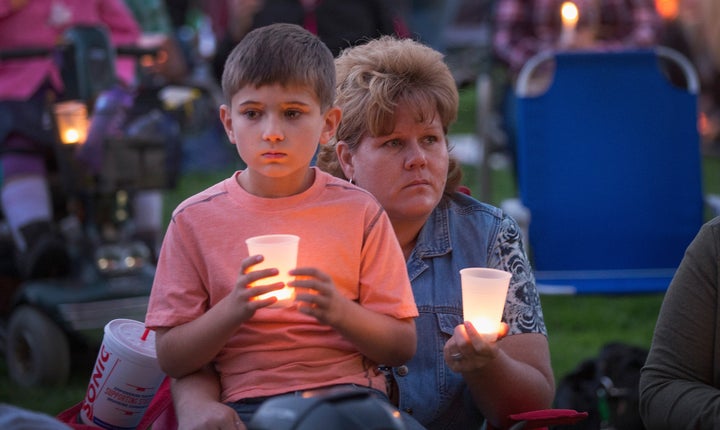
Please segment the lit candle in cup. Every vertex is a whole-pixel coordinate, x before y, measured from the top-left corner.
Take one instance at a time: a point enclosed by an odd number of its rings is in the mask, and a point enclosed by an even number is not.
[[[84,102],[74,100],[59,102],[54,105],[54,113],[60,139],[65,144],[82,144],[86,140],[89,124],[87,108]]]
[[[571,45],[575,36],[576,28],[579,18],[579,12],[576,4],[570,1],[562,3],[560,12],[562,21],[562,30],[560,40],[560,46],[565,47]]]
[[[490,341],[494,341],[499,333],[502,315],[504,308],[509,284],[512,274],[501,270],[488,268],[465,268],[460,271],[464,320],[472,323],[476,330]]]
[[[253,237],[246,240],[249,255],[262,255],[265,260],[253,266],[253,270],[258,270],[277,267],[279,274],[256,281],[251,286],[267,285],[282,282],[286,284],[284,288],[258,296],[258,300],[275,297],[279,300],[269,307],[288,307],[293,304],[295,297],[295,289],[286,285],[295,278],[287,273],[296,267],[299,241],[299,237],[295,235],[283,234],[273,234]]]

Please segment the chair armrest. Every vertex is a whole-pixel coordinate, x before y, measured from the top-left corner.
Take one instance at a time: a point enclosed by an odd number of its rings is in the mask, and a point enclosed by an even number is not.
[[[509,415],[514,424],[509,428],[514,429],[532,429],[545,428],[549,426],[564,425],[571,425],[579,422],[587,418],[588,412],[581,412],[570,409],[546,409]]]

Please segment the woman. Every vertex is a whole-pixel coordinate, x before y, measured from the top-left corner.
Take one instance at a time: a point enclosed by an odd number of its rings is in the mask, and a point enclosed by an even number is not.
[[[370,191],[387,211],[407,261],[407,266],[420,315],[416,321],[419,341],[417,355],[406,365],[391,370],[399,390],[399,408],[410,413],[426,427],[469,428],[483,416],[494,426],[502,426],[510,413],[548,407],[552,402],[554,386],[545,327],[533,276],[522,245],[517,224],[499,210],[456,191],[460,180],[460,167],[449,155],[447,132],[457,113],[458,99],[455,82],[439,53],[412,40],[384,37],[344,52],[336,61],[338,84],[337,104],[343,111],[343,119],[338,129],[335,147],[323,147],[318,165]],[[463,323],[459,269],[473,266],[493,267],[513,273],[503,319],[509,327],[508,336],[496,342],[485,343],[468,322]]]
[[[497,209],[456,191],[460,181],[460,166],[450,156],[446,134],[457,113],[458,95],[454,80],[440,53],[414,41],[386,36],[344,51],[337,59],[337,103],[343,112],[336,143],[323,146],[318,161],[318,166],[369,190],[387,211],[405,256],[415,298],[420,315],[416,321],[419,341],[416,356],[405,365],[388,370],[390,387],[395,387],[394,399],[402,411],[410,414],[426,428],[472,429],[480,427],[484,420],[494,427],[506,427],[508,414],[550,407],[554,394],[554,383],[546,334],[538,293],[516,222]],[[496,342],[486,342],[463,318],[459,269],[473,266],[493,267],[513,273],[503,318],[508,327],[508,334]],[[210,406],[200,399],[217,398],[217,382],[208,383],[207,373],[176,381],[173,391],[180,421],[201,423],[198,428],[208,425],[208,419],[218,422],[217,413],[231,423],[220,404]]]
[[[640,413],[646,428],[659,429],[691,428],[696,429],[715,429],[720,427],[720,356],[718,352],[718,337],[720,333],[720,298],[718,285],[720,280],[720,217],[715,217],[703,226],[688,248],[665,295],[656,325],[649,354],[640,376]]]

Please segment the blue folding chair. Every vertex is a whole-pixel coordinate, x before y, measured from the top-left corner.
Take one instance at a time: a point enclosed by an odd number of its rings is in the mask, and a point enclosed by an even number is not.
[[[691,64],[675,51],[660,47],[653,50],[610,52],[543,53],[531,59],[520,74],[516,85],[518,125],[518,184],[521,203],[530,211],[529,244],[540,291],[558,290],[573,293],[631,293],[664,291],[690,242],[703,222],[703,200],[700,143],[697,127],[697,77]],[[537,71],[554,69],[547,91],[533,95]],[[675,66],[684,72],[686,88],[671,84],[663,70]]]

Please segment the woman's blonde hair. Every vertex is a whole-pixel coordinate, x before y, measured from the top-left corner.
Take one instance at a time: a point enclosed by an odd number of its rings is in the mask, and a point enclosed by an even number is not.
[[[367,43],[344,50],[335,61],[337,81],[336,94],[336,105],[342,109],[343,115],[336,134],[336,140],[321,147],[317,165],[322,169],[338,177],[345,178],[338,161],[335,149],[336,142],[341,140],[346,142],[351,152],[355,152],[363,137],[389,135],[394,128],[397,105],[414,106],[418,120],[425,121],[430,120],[432,115],[438,114],[446,136],[450,126],[457,118],[459,98],[456,83],[441,53],[414,40],[397,38],[393,36],[382,36]],[[446,192],[454,192],[460,184],[461,176],[460,163],[450,156]]]

